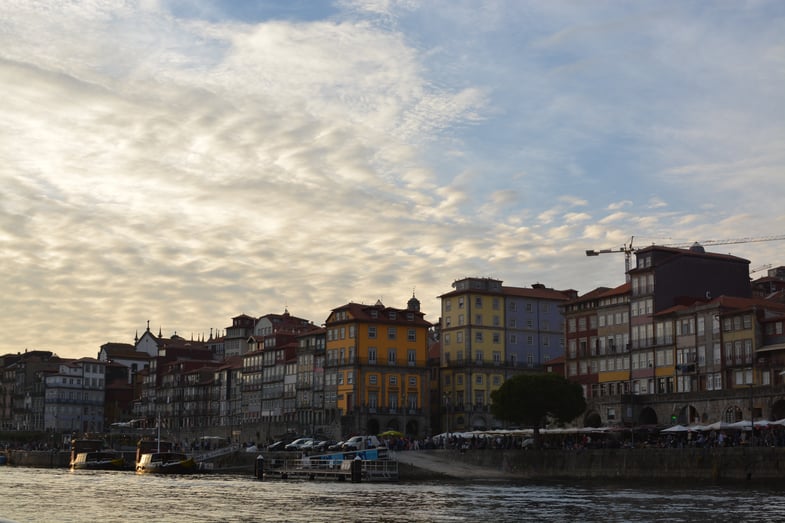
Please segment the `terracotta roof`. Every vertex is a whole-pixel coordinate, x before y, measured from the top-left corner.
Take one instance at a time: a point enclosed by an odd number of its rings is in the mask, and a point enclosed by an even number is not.
[[[609,290],[600,296],[603,297],[607,297],[619,295],[623,295],[627,294],[631,292],[631,282],[627,282],[614,288]]]
[[[598,299],[604,296],[609,292],[614,290],[607,287],[598,287],[586,293],[571,300],[564,305],[570,305]]]
[[[502,291],[504,295],[530,298],[537,299],[546,299],[562,301],[566,301],[573,299],[574,295],[577,295],[577,291],[572,289],[564,290],[557,290],[550,288],[542,287],[534,288],[512,287],[502,286]]]
[[[385,306],[379,302],[374,305],[367,305],[350,302],[340,307],[334,308],[328,319],[333,316],[335,312],[346,310],[351,317],[344,320],[334,320],[329,323],[334,324],[349,323],[360,321],[376,323],[385,323],[399,325],[410,325],[426,327],[430,327],[432,324],[424,319],[424,313],[405,309],[399,309]],[[407,319],[407,313],[414,313],[414,320]],[[396,318],[391,320],[389,312],[395,312]],[[376,312],[376,317],[371,316],[374,309]]]

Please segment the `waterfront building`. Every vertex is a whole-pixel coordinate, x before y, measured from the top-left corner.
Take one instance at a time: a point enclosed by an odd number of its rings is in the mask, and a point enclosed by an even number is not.
[[[214,428],[219,430],[211,435],[220,435],[224,433],[227,438],[237,442],[242,434],[241,428],[242,424],[242,386],[243,358],[238,356],[224,360],[222,365],[215,369],[211,395],[214,406],[217,410]]]
[[[242,391],[242,408],[244,425],[256,425],[255,441],[263,441],[272,440],[290,427],[292,423],[296,423],[296,393],[298,336],[318,329],[310,320],[293,316],[286,309],[283,314],[267,314],[258,319],[247,341],[248,350],[243,356]]]
[[[182,424],[179,408],[171,405],[172,400],[182,401],[183,394],[179,387],[179,380],[168,379],[166,391],[162,390],[163,378],[164,374],[173,374],[170,364],[180,362],[197,362],[196,366],[188,364],[188,369],[192,369],[204,362],[215,362],[213,354],[203,342],[185,339],[175,333],[169,338],[163,338],[160,329],[157,337],[150,332],[149,327],[136,344],[137,351],[154,352],[154,356],[150,360],[148,367],[138,372],[134,381],[139,380],[139,393],[133,405],[134,418],[145,418],[149,427],[155,426],[156,420],[166,410],[166,415],[170,418],[167,422],[168,426],[180,428]],[[170,406],[165,408],[168,399]],[[182,372],[183,368],[177,371]]]
[[[443,427],[449,426],[451,430],[469,430],[475,428],[491,428],[498,424],[490,415],[490,394],[508,378],[523,372],[541,372],[545,362],[562,355],[564,351],[563,317],[559,306],[578,295],[574,290],[555,290],[538,283],[528,288],[503,286],[502,281],[490,278],[465,278],[452,283],[454,290],[441,296],[441,343],[442,347],[441,392],[446,409]]]
[[[3,425],[14,430],[44,430],[44,410],[45,400],[44,395],[45,389],[44,378],[47,374],[57,372],[61,359],[50,351],[36,350],[27,351],[17,354],[18,357],[5,357],[4,360],[10,365],[3,371],[3,386],[6,391],[6,397],[10,391],[10,397],[5,400],[10,403],[10,417],[3,420]]]
[[[257,318],[244,314],[232,318],[232,325],[226,328],[226,333],[223,340],[224,358],[244,355],[248,349],[248,338],[254,333],[254,329],[257,322]]]
[[[325,370],[326,348],[326,328],[319,327],[297,337],[298,346],[296,352],[297,361],[296,398],[296,420],[299,434],[329,434],[333,432],[328,426],[337,420],[336,404],[328,405],[325,401]]]
[[[420,310],[420,302],[413,295],[405,309],[389,308],[379,301],[372,305],[349,303],[333,309],[325,324],[327,332],[326,347],[326,375],[325,394],[331,394],[334,386],[336,404],[341,416],[341,434],[376,434],[389,430],[396,430],[415,438],[424,437],[427,424],[429,375],[427,366],[428,352],[428,331],[431,326]]]
[[[600,359],[605,360],[605,355],[600,357],[598,333],[598,311],[601,302],[601,298],[609,289],[605,287],[599,287],[560,306],[564,317],[566,346],[566,373],[568,378],[582,385],[585,398],[589,399],[598,393]]]
[[[748,260],[728,255],[708,253],[696,243],[689,249],[652,246],[636,251],[636,266],[629,271],[631,284],[630,323],[632,390],[633,394],[651,394],[668,389],[661,386],[673,372],[672,350],[670,344],[658,347],[657,341],[671,338],[673,333],[662,329],[667,329],[669,323],[655,323],[655,314],[678,304],[679,300],[710,299],[721,295],[747,298],[751,297]]]
[[[44,374],[44,429],[55,432],[90,433],[102,432],[104,427],[105,371],[106,363],[93,358],[60,359],[57,371]]]

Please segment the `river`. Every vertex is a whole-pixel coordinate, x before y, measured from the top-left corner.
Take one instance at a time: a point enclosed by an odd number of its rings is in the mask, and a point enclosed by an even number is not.
[[[785,498],[778,489],[751,485],[704,486],[583,482],[572,483],[446,482],[358,483],[331,481],[258,481],[249,476],[231,475],[166,476],[136,475],[131,472],[77,471],[0,466],[0,518],[18,522],[195,522],[478,522],[629,522],[774,521],[785,515]]]

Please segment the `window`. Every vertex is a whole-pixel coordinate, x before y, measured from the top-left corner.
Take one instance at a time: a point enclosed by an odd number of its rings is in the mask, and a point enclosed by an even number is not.
[[[397,314],[396,311],[389,311],[389,319],[394,320],[398,319],[397,318]]]
[[[476,384],[478,385],[482,385],[483,383],[483,375],[479,374],[477,374],[476,377]]]
[[[495,331],[492,335],[492,340],[494,344],[499,344],[500,342],[500,333],[496,332]]]
[[[371,339],[375,339],[377,336],[377,330],[376,326],[369,326],[368,329],[368,337]]]
[[[476,351],[475,350],[475,355],[476,361],[478,364],[482,364],[484,359],[483,351],[478,351],[480,350]]]
[[[476,314],[475,317],[475,324],[480,325],[484,324],[483,323],[483,318],[481,314]]]
[[[478,308],[482,308],[482,298],[480,297],[476,297],[475,300],[475,307]]]
[[[375,364],[377,360],[377,351],[376,347],[369,347],[368,352],[368,356],[369,364]]]
[[[396,363],[396,349],[392,348],[388,350],[388,364],[393,365]]]
[[[409,366],[414,366],[416,363],[416,350],[412,349],[409,349],[407,353],[407,357]]]
[[[461,344],[463,343],[463,332],[461,331],[456,333],[456,343]]]
[[[458,300],[458,307],[459,309],[463,309],[464,305],[464,297],[459,297]]]
[[[397,336],[397,328],[395,327],[390,327],[387,329],[388,339],[389,340],[395,340]]]
[[[377,385],[378,381],[378,378],[376,374],[373,374],[369,375],[369,384],[373,385]]]
[[[483,332],[481,331],[476,331],[475,334],[475,341],[478,342],[482,342],[483,340]]]
[[[411,342],[415,342],[416,340],[416,330],[414,329],[408,329],[407,334],[407,341]]]
[[[395,375],[391,375],[389,378],[389,384],[392,385],[397,385],[398,383],[397,376]]]

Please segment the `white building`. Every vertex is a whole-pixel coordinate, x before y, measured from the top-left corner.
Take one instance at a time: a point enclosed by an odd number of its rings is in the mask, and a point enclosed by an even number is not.
[[[105,370],[106,363],[92,358],[83,358],[76,360],[64,360],[59,366],[58,372],[45,376],[44,429],[59,432],[73,432],[77,433],[102,432],[104,428]]]

